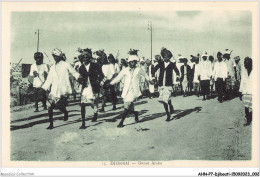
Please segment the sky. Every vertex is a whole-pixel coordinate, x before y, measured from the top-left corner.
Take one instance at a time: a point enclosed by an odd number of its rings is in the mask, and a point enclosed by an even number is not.
[[[29,64],[34,62],[33,56],[37,49],[37,35],[35,32],[39,29],[40,33],[39,48],[40,52],[46,53],[44,63],[54,63],[51,53],[54,48],[59,48],[66,54],[68,62],[72,62],[74,57],[78,55],[77,48],[90,48],[94,51],[104,49],[107,54],[112,53],[115,57],[119,50],[119,58],[127,58],[130,48],[139,50],[139,57],[151,58],[151,34],[148,28],[148,20],[152,21],[153,32],[152,43],[153,48],[152,55],[160,54],[161,47],[165,47],[172,51],[174,58],[178,58],[178,54],[189,58],[190,55],[202,54],[205,50],[209,54],[215,56],[218,51],[222,52],[226,49],[233,50],[232,57],[239,56],[242,58],[252,55],[252,15],[250,11],[169,11],[165,12],[152,11],[148,12],[12,12],[11,17],[11,62],[17,63],[23,57],[22,63],[27,63]]]

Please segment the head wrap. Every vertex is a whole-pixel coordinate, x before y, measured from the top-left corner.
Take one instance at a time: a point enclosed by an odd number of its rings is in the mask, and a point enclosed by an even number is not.
[[[116,63],[116,59],[114,58],[113,54],[109,54],[108,59],[109,61],[110,59],[111,63]]]
[[[80,52],[80,55],[78,57],[80,61],[81,63],[84,55],[85,56],[89,59],[93,58],[92,57],[92,53],[91,49],[87,48],[85,49],[80,49],[82,50],[78,52]]]
[[[62,56],[63,54],[62,50],[57,48],[55,48],[54,50],[53,48],[52,55],[57,56]]]
[[[133,61],[137,61],[138,63],[139,59],[137,55],[131,55],[130,57],[129,55],[128,62]]]
[[[136,55],[137,56],[138,55],[138,51],[140,50],[133,49],[129,49],[131,50],[127,53],[130,55]]]
[[[224,54],[225,55],[226,54],[231,55],[232,51],[228,50],[230,49],[225,49]]]
[[[208,57],[208,55],[206,51],[204,51],[201,57],[202,59],[204,56]]]
[[[172,58],[173,55],[172,55],[171,51],[166,49],[166,48],[163,47],[161,50],[161,55],[164,59],[167,55],[169,58]]]

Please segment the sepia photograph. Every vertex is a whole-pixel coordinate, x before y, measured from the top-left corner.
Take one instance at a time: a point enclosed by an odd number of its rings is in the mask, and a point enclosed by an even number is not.
[[[134,3],[126,2],[92,3],[38,2],[17,2],[20,6],[14,6],[6,1],[3,5],[2,48],[2,69],[2,85],[7,85],[2,94],[2,126],[5,133],[3,152],[4,165],[14,167],[16,163],[22,166],[56,166],[60,167],[70,165],[92,167],[137,167],[212,166],[240,166],[257,167],[258,163],[258,94],[257,21],[257,2],[185,2],[154,2]]]

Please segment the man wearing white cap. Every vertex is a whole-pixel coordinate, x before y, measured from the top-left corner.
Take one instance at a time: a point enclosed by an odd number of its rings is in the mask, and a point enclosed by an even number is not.
[[[218,100],[221,104],[222,103],[225,89],[225,81],[227,77],[227,66],[224,62],[222,58],[222,54],[223,53],[219,52],[217,54],[218,61],[215,63],[213,71],[213,79],[214,77],[216,91],[218,95]]]
[[[122,118],[120,122],[117,127],[120,128],[124,126],[123,123],[126,117],[129,113],[134,113],[136,123],[139,122],[138,116],[138,112],[134,110],[134,106],[133,101],[134,103],[135,99],[141,96],[140,85],[140,79],[142,75],[144,76],[146,80],[152,82],[150,83],[154,83],[149,79],[149,76],[139,67],[137,67],[137,63],[139,60],[137,53],[138,50],[130,50],[129,54],[130,54],[129,58],[128,59],[129,67],[122,69],[118,76],[111,81],[109,85],[113,85],[119,82],[125,77],[123,90],[122,95],[122,97],[124,101],[124,111],[122,115]]]
[[[55,61],[55,64],[51,67],[46,81],[42,87],[45,90],[49,90],[51,86],[51,89],[48,100],[50,102],[50,106],[48,110],[50,124],[48,128],[46,129],[53,129],[53,109],[58,109],[62,112],[64,113],[64,121],[68,121],[68,111],[66,110],[68,93],[69,94],[73,93],[72,92],[71,84],[69,78],[69,74],[71,74],[75,79],[79,79],[80,76],[74,68],[68,63],[64,61],[66,59],[65,55],[61,50],[61,49],[56,48],[52,51],[52,55]]]
[[[226,91],[225,96],[227,100],[231,99],[233,96],[233,89],[235,85],[235,79],[234,64],[233,60],[231,60],[230,56],[232,52],[232,51],[228,50],[230,49],[225,49],[223,56],[223,58],[227,66],[228,72],[228,78],[226,80]]]
[[[207,60],[208,56],[207,52],[205,51],[201,56],[203,60],[201,61],[199,65],[200,65],[199,70],[199,74],[201,89],[201,93],[203,96],[203,101],[206,100],[206,96],[208,100],[209,99],[210,87],[210,80],[212,76],[212,67],[210,61]]]

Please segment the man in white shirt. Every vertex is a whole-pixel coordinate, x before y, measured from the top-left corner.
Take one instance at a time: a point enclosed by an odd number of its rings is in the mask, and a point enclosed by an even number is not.
[[[36,52],[34,55],[35,63],[31,65],[30,71],[29,78],[32,78],[33,82],[33,86],[35,91],[35,112],[39,112],[38,105],[38,104],[41,100],[44,108],[44,110],[47,110],[46,101],[47,101],[47,97],[46,93],[41,87],[44,83],[46,79],[48,72],[48,68],[47,64],[44,64],[43,61],[43,54],[40,52]]]
[[[117,127],[120,128],[124,127],[123,123],[128,114],[133,113],[135,117],[135,122],[138,123],[139,121],[138,115],[138,111],[135,110],[134,105],[134,101],[141,95],[140,86],[140,79],[141,75],[145,75],[146,80],[151,82],[151,84],[153,83],[150,79],[148,75],[139,67],[137,65],[138,60],[139,62],[139,58],[137,55],[137,51],[139,50],[130,50],[129,55],[130,53],[129,59],[128,57],[129,67],[123,69],[118,75],[118,76],[113,79],[108,85],[114,85],[122,80],[122,78],[125,78],[124,86],[122,94],[122,96],[124,103],[124,111],[121,117],[121,120]]]
[[[115,63],[116,61],[113,55],[111,54],[110,53],[108,57],[106,57],[106,54],[104,58],[103,57],[103,62],[102,71],[104,75],[106,80],[108,80],[107,82],[111,81],[117,75],[119,71],[119,67],[117,63]],[[100,111],[100,112],[104,112],[105,110],[105,104],[107,100],[107,98],[110,98],[113,105],[113,106],[112,110],[116,110],[116,108],[117,98],[115,85],[110,85],[109,87],[103,88],[102,87],[103,94],[102,103],[102,107]]]
[[[225,89],[226,85],[225,80],[227,77],[228,72],[227,70],[227,66],[224,62],[222,58],[222,53],[220,52],[217,53],[218,62],[215,63],[213,73],[213,77],[215,81],[216,93],[217,91],[218,96],[218,100],[221,104],[222,103],[225,91]]]
[[[210,80],[212,76],[212,69],[210,61],[207,60],[208,56],[207,52],[205,51],[202,55],[202,59],[204,60],[200,62],[199,74],[201,87],[201,92],[203,96],[203,101],[206,100],[206,96],[208,100],[209,99],[210,87]]]
[[[50,71],[46,81],[43,85],[42,88],[45,90],[51,90],[49,96],[48,101],[50,102],[50,106],[48,110],[50,124],[48,128],[46,129],[53,129],[53,109],[58,109],[62,112],[64,113],[64,121],[68,121],[68,111],[66,110],[67,102],[67,98],[69,94],[72,94],[72,90],[71,85],[69,78],[69,74],[71,74],[75,79],[79,79],[80,76],[78,72],[68,63],[64,61],[66,59],[64,53],[60,50],[62,49],[55,48],[52,53],[52,55],[55,61],[55,63],[50,69]]]

